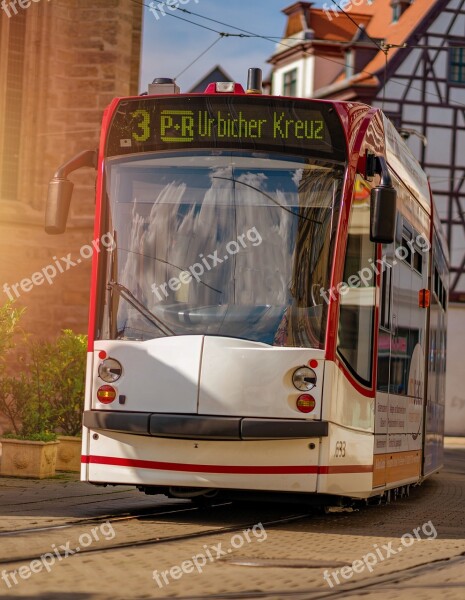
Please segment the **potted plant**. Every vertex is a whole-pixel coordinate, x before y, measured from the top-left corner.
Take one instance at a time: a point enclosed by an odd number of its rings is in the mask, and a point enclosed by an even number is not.
[[[2,437],[0,440],[2,447],[2,455],[0,473],[2,476],[13,477],[21,477],[41,479],[54,476],[57,457],[57,452],[58,442],[54,434],[39,433],[24,436],[20,435],[8,434]]]
[[[22,354],[15,350],[14,337],[19,331],[19,322],[25,309],[16,309],[11,302],[0,308],[0,411],[7,419],[12,429],[11,433],[4,435],[0,440],[2,447],[2,456],[0,474],[7,476],[14,476],[43,478],[54,474],[57,448],[56,436],[50,429],[49,417],[50,411],[46,402],[46,391],[42,383],[40,356],[32,353],[32,359],[29,364]],[[14,375],[8,362],[13,356],[15,360]]]
[[[10,432],[1,438],[3,453],[0,474],[4,475],[42,478],[53,475],[55,470],[80,471],[81,440],[76,434],[80,434],[85,382],[86,336],[75,334],[70,330],[65,330],[54,342],[34,341],[28,343],[21,353],[13,343],[14,334],[19,333],[18,325],[22,312],[9,303],[0,309],[0,335],[2,341],[0,347],[0,411],[9,423]],[[8,366],[14,356],[14,370]]]
[[[50,345],[48,364],[53,390],[51,397],[51,416],[54,430],[59,432],[59,442],[57,464],[56,469],[60,471],[70,471],[79,472],[81,463],[81,440],[79,436],[81,431],[83,404],[85,389],[85,375],[87,348],[87,339],[85,335],[76,334],[69,330],[64,330],[54,344]]]

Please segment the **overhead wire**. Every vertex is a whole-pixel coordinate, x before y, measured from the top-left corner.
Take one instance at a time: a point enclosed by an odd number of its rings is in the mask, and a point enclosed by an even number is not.
[[[386,51],[382,45],[380,44],[366,32],[366,29],[364,28],[353,19],[335,0],[331,0],[332,3],[360,30],[378,49],[384,52],[386,52]]]
[[[243,37],[240,35],[226,32],[222,32],[185,18],[178,15],[173,14],[173,12],[162,13],[165,16],[171,17],[188,23],[209,31],[216,33],[225,37]],[[130,0],[134,3],[152,10],[154,10],[156,6],[166,6],[172,10],[174,6],[161,2],[148,4],[142,0]],[[180,7],[177,7],[175,11],[186,12],[190,14],[195,14]],[[202,16],[199,17],[203,18]]]
[[[201,58],[212,48],[221,40],[223,39],[224,35],[220,34],[218,38],[212,43],[186,67],[177,75],[174,77],[175,81],[185,73]]]
[[[167,16],[172,17],[217,33],[218,35],[223,34],[223,37],[233,37],[244,38],[249,37],[268,41],[276,45],[276,41],[279,40],[277,44],[286,48],[293,49],[296,44],[290,45],[283,42],[284,39],[294,39],[301,43],[306,41],[293,38],[285,38],[273,37],[257,34],[253,32],[195,12],[185,8],[177,7],[176,11],[180,11],[186,14],[194,16],[213,23],[239,31],[245,35],[241,35],[228,32],[222,32],[179,16],[169,12],[163,13]],[[391,77],[389,81],[399,86],[417,91],[423,92],[422,89],[404,83]],[[321,59],[337,64],[345,68],[350,66],[348,63],[322,56]],[[141,5],[149,9],[154,7],[141,0],[130,0],[136,4]],[[427,49],[429,46],[415,45],[412,46],[406,45],[397,49],[423,48]],[[360,69],[359,73],[377,77],[376,73],[364,69]],[[425,90],[424,94],[443,100],[437,93]],[[452,105],[465,107],[465,103],[462,103],[455,100],[450,100]],[[312,57],[314,55],[302,48],[302,53]],[[171,6],[164,2],[156,0],[158,5]],[[443,50],[447,50],[447,47],[439,47],[434,49]],[[365,30],[361,27],[357,26],[367,35]],[[385,52],[381,47],[381,51]],[[308,40],[313,42],[315,40]]]

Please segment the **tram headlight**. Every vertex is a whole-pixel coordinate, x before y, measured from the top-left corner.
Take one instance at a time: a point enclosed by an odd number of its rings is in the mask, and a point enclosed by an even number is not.
[[[98,369],[98,374],[100,378],[107,383],[113,383],[120,379],[123,371],[122,366],[116,359],[108,358],[101,362]]]
[[[309,391],[315,387],[317,381],[317,377],[315,371],[308,367],[301,367],[294,372],[292,377],[292,381],[295,388],[300,391]]]

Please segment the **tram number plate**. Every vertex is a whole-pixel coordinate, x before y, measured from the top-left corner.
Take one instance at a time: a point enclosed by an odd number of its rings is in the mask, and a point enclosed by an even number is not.
[[[333,455],[337,458],[342,458],[346,456],[346,442],[344,441],[338,441],[336,442],[335,455]]]

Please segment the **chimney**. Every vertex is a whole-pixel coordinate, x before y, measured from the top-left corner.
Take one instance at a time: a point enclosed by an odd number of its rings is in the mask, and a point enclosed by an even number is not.
[[[284,9],[282,11],[288,18],[287,26],[285,36],[287,38],[293,37],[307,39],[312,39],[314,36],[314,32],[311,28],[310,10],[313,4],[313,2],[299,1]]]

